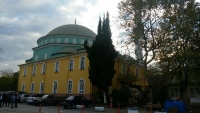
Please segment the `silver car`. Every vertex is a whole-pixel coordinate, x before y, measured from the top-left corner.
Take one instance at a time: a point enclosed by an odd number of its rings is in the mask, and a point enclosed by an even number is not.
[[[40,98],[45,94],[30,94],[26,101],[27,103],[27,104],[31,105],[32,104],[34,99],[39,98]]]

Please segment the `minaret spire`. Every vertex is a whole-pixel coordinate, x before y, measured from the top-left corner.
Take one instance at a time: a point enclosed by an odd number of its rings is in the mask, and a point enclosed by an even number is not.
[[[76,24],[76,17],[75,19],[75,26]]]

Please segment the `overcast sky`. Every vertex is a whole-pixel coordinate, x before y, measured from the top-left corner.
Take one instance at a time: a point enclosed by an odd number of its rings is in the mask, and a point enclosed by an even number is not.
[[[44,36],[53,29],[59,26],[67,24],[74,24],[76,17],[76,23],[83,26],[87,27],[92,30],[96,33],[98,24],[99,16],[103,16],[109,10],[112,30],[114,42],[115,44],[118,37],[116,32],[117,28],[113,24],[117,15],[117,4],[121,0],[4,0],[0,0],[1,5],[0,8],[0,26],[3,26],[12,23],[12,24],[5,27],[0,28],[0,48],[4,49],[0,54],[0,70],[11,69],[15,72],[19,70],[18,64],[24,64],[26,60],[32,57],[33,53],[32,48],[37,46],[36,42],[38,38]]]
[[[96,33],[98,24],[99,16],[103,16],[109,10],[110,16],[113,44],[118,48],[117,44],[118,36],[118,32],[116,24],[116,19],[118,12],[117,5],[121,0],[0,0],[0,26],[9,25],[4,27],[0,28],[0,46],[3,50],[3,52],[0,51],[0,70],[11,69],[15,72],[19,70],[18,64],[24,64],[26,60],[32,57],[33,53],[32,48],[37,46],[36,42],[40,37],[44,36],[53,29],[59,26],[67,24],[74,24],[76,17],[76,23],[83,26],[87,27],[92,30]],[[196,1],[200,2],[200,0]]]

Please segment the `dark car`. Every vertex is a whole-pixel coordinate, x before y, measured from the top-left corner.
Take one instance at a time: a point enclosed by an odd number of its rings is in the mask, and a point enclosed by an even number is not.
[[[89,100],[88,100],[83,96],[70,96],[64,100],[62,100],[64,101],[60,104],[64,106],[64,108],[67,108],[69,106],[72,108],[76,108],[76,105],[82,105],[83,103],[84,107],[90,107],[92,102]]]

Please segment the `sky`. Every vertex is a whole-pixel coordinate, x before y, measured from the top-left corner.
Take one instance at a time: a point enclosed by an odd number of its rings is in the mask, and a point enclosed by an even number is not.
[[[13,73],[19,71],[18,65],[24,64],[26,60],[32,57],[33,53],[32,48],[37,46],[36,42],[40,37],[44,36],[50,32],[50,31],[59,26],[67,24],[74,24],[76,19],[76,24],[82,25],[90,29],[96,33],[99,19],[99,16],[103,17],[103,16],[108,10],[110,14],[110,18],[111,26],[113,43],[115,46],[118,37],[117,32],[117,27],[115,23],[118,12],[117,5],[121,0],[30,0],[0,0],[1,5],[0,8],[0,26],[5,26],[0,28],[0,47],[4,52],[0,51],[0,70],[12,69]]]
[[[57,27],[68,24],[74,24],[76,19],[76,24],[84,26],[90,29],[96,33],[98,24],[99,16],[103,17],[103,16],[108,10],[110,14],[111,30],[113,43],[117,49],[121,47],[117,44],[119,32],[116,25],[116,20],[118,13],[117,4],[122,0],[0,0],[0,26],[4,26],[0,28],[0,47],[3,51],[0,50],[0,71],[8,69],[14,72],[20,71],[18,65],[24,64],[26,60],[32,57],[33,53],[32,48],[37,47],[36,41],[41,37],[46,35],[52,30]],[[197,0],[198,3],[200,0]]]

